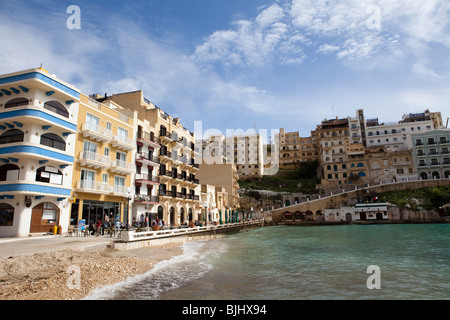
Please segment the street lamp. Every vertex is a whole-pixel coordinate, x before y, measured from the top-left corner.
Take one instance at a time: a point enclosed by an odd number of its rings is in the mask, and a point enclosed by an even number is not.
[[[128,230],[128,226],[130,225],[130,219],[131,215],[130,212],[131,208],[130,206],[130,202],[132,199],[130,190],[129,188],[126,194],[126,198],[128,202],[127,218],[126,220],[127,222],[126,227]]]

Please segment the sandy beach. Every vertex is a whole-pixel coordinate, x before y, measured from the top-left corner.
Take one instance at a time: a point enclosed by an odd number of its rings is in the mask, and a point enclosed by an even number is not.
[[[129,277],[147,272],[157,263],[183,253],[180,243],[171,243],[163,245],[124,251],[105,248],[101,248],[81,250],[57,250],[26,255],[13,255],[0,259],[0,300],[79,300],[89,295],[92,290],[121,281]]]

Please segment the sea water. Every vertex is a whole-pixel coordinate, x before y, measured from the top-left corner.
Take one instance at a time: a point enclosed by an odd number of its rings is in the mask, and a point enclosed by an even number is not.
[[[450,299],[450,224],[387,224],[383,225],[356,225],[300,227],[286,226],[272,226],[226,235],[221,238],[183,243],[183,254],[159,263],[151,271],[123,282],[97,290],[87,299],[176,300],[316,300],[322,299],[359,300],[386,299],[390,300],[421,299]]]

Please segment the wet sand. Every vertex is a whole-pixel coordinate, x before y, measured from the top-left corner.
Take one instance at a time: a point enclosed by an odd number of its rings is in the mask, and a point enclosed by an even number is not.
[[[106,248],[83,250],[58,250],[27,255],[13,255],[0,260],[0,300],[79,300],[89,295],[92,290],[124,280],[129,277],[147,272],[157,263],[183,253],[181,243],[172,243],[163,245],[124,251]]]

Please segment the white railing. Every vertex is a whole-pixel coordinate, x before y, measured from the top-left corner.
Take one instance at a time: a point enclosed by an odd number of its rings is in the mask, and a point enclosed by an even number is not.
[[[107,193],[111,192],[111,187],[109,184],[105,183],[88,180],[79,180],[77,183],[77,189],[83,189],[84,191],[97,193],[98,192],[103,193]]]
[[[130,146],[134,146],[134,140],[126,136],[120,135],[116,135],[113,137],[113,141],[124,144]]]
[[[217,230],[221,230],[243,226],[249,226],[253,225],[262,224],[263,218],[258,220],[254,220],[236,223],[230,223],[219,225],[211,225],[199,227],[188,227],[172,229],[166,229],[155,231],[151,230],[147,231],[122,231],[121,238],[124,241],[133,241],[148,240],[166,237],[170,237],[183,235],[187,235],[202,232],[212,231]]]
[[[128,171],[134,171],[135,169],[134,165],[132,163],[120,160],[115,160],[112,162],[112,166],[118,168]]]
[[[112,138],[112,132],[109,130],[94,123],[90,122],[84,122],[82,126],[82,130],[85,130],[92,131],[103,136],[110,138]]]
[[[93,152],[88,151],[84,151],[80,153],[80,159],[84,160],[93,161],[95,162],[104,164],[105,166],[109,166],[111,162],[111,161],[110,157],[106,156]]]

